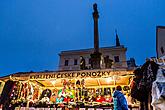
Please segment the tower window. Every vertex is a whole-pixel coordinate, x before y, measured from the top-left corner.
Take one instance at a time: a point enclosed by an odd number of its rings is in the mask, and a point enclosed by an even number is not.
[[[115,62],[119,62],[120,60],[119,61],[119,56],[114,56],[114,60]]]
[[[161,53],[164,54],[164,50],[162,46],[161,49]]]
[[[77,65],[77,59],[74,59],[74,65]]]
[[[69,60],[65,60],[65,66],[68,66],[69,62]]]

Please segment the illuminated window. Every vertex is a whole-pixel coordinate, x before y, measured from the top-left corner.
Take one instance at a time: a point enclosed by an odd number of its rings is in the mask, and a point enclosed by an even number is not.
[[[69,60],[65,60],[65,66],[68,66],[69,62]]]

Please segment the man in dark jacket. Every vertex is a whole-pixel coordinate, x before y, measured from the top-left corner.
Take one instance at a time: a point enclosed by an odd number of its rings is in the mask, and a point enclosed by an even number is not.
[[[121,91],[122,91],[122,90],[121,86],[117,86],[115,92],[113,94],[114,110],[128,110],[128,105],[125,97]]]

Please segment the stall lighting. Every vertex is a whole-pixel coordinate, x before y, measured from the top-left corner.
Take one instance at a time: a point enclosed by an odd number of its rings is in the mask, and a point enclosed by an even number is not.
[[[107,78],[106,79],[107,83],[111,83],[109,82],[113,81],[113,78],[111,77]]]
[[[120,77],[118,75],[114,75],[113,78],[115,80],[120,80]]]
[[[53,80],[51,81],[52,85],[55,85],[56,81],[57,80]]]

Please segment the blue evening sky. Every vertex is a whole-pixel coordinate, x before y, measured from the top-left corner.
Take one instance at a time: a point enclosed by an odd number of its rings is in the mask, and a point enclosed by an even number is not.
[[[58,52],[65,50],[73,50],[78,49],[93,48],[93,21],[92,17],[93,7],[93,3],[97,2],[100,16],[99,21],[99,26],[100,46],[115,46],[115,29],[117,29],[121,44],[125,45],[127,48],[127,60],[131,57],[135,57],[137,65],[140,65],[144,63],[146,57],[156,56],[156,26],[159,25],[165,26],[165,0],[0,0],[0,76],[2,76],[17,72],[28,71],[34,70],[32,71],[56,70],[58,69],[59,59]]]

